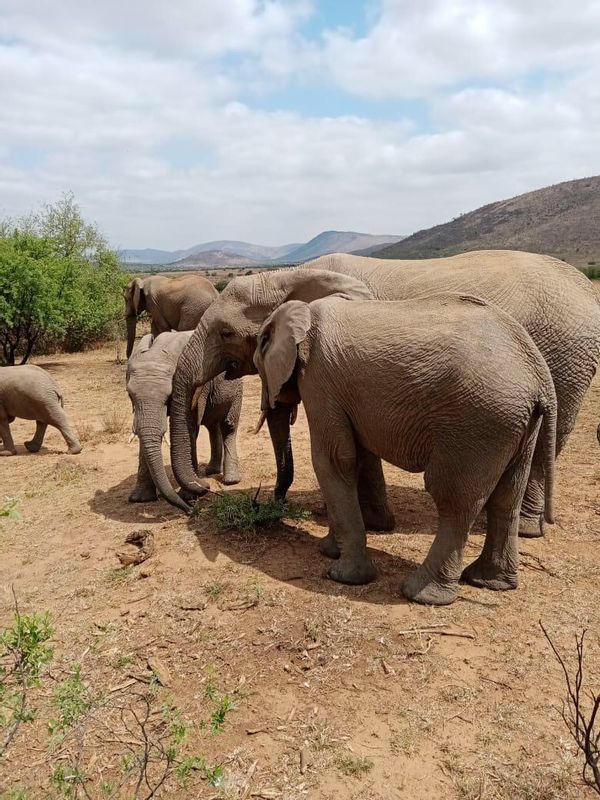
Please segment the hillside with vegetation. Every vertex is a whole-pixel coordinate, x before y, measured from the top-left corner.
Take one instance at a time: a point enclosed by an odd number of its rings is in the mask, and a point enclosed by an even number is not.
[[[597,270],[600,278],[600,175],[553,185],[506,200],[495,202],[460,216],[449,222],[419,231],[399,242],[379,249],[376,257],[413,259],[446,256],[466,251],[484,249],[512,249],[544,253],[560,258],[581,268],[592,274]]]

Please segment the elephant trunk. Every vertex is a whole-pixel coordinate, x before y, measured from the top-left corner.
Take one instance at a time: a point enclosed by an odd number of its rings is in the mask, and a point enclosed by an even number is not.
[[[290,421],[294,406],[277,402],[274,409],[269,409],[266,416],[270,435],[273,445],[277,471],[277,479],[274,493],[275,499],[284,501],[288,490],[293,481],[294,472],[293,458],[290,431]]]
[[[176,479],[183,489],[195,495],[203,495],[209,487],[207,483],[199,479],[195,471],[195,451],[197,431],[197,411],[192,407],[195,389],[199,384],[200,371],[205,332],[201,324],[196,330],[179,358],[173,381],[173,389],[170,408],[171,432],[171,461]]]
[[[126,317],[127,335],[127,346],[126,355],[128,359],[131,355],[135,343],[136,331],[137,317],[134,315],[129,315]]]
[[[140,441],[143,455],[154,483],[160,495],[171,504],[188,513],[191,511],[191,507],[174,491],[165,469],[161,450],[162,436],[158,426],[149,427],[141,420],[140,429]]]

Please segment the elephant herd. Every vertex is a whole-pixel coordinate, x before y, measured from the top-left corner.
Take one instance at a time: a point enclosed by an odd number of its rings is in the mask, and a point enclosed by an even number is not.
[[[197,275],[135,279],[125,291],[128,329],[127,389],[134,409],[133,431],[140,439],[139,468],[131,502],[147,502],[161,496],[186,512],[209,485],[198,473],[196,438],[201,423],[209,429],[211,452],[206,474],[221,473],[224,484],[240,481],[236,442],[244,375],[259,373],[262,384],[261,410],[273,442],[277,476],[274,496],[282,501],[293,481],[292,426],[299,402],[304,404],[310,432],[312,463],[328,510],[329,534],[319,543],[323,553],[335,560],[328,573],[333,580],[360,585],[376,577],[366,546],[366,531],[391,531],[395,521],[387,501],[382,459],[410,472],[422,472],[438,512],[438,531],[425,562],[406,578],[401,591],[412,601],[440,605],[454,601],[460,580],[492,590],[517,587],[518,536],[539,537],[553,517],[554,460],[566,443],[600,358],[600,303],[591,282],[574,267],[547,256],[514,251],[478,251],[440,259],[395,261],[341,254],[327,255],[299,267],[234,278],[219,296],[209,282]],[[15,415],[38,420],[33,443],[38,449],[47,423],[59,427],[74,453],[73,429],[61,427],[56,417],[23,414],[5,399],[4,372],[0,372],[0,433],[8,450],[14,449],[7,425]],[[462,555],[468,533],[483,508],[487,517],[487,533],[480,557],[463,570]],[[162,461],[161,444],[169,413],[172,466],[180,490],[172,488]],[[153,331],[134,347],[136,316],[145,308],[151,317]]]

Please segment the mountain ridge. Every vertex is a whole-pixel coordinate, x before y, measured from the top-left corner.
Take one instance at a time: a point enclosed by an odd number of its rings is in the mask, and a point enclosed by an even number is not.
[[[470,250],[489,249],[509,249],[545,253],[581,267],[600,263],[600,176],[591,176],[548,186],[507,199],[488,204],[444,223],[417,232],[399,242],[379,248],[371,254],[379,258],[414,259],[447,256]]]
[[[236,240],[220,240],[198,244],[186,249],[170,251],[148,248],[122,250],[121,256],[124,264],[146,264],[154,266],[169,266],[173,268],[204,266],[209,262],[211,267],[275,265],[284,263],[295,264],[333,252],[351,252],[365,248],[372,249],[391,242],[399,241],[403,236],[397,235],[374,235],[351,231],[337,231],[331,230],[321,232],[306,243],[292,243],[279,246],[264,246]],[[240,259],[245,259],[244,263],[240,265]]]

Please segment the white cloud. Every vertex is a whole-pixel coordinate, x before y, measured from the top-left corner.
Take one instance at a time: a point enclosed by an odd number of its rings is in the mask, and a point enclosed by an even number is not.
[[[329,227],[401,234],[441,221],[482,204],[556,181],[598,172],[597,142],[600,136],[598,3],[580,2],[576,16],[563,0],[548,8],[537,0],[529,2],[384,2],[366,35],[357,38],[347,31],[331,30],[321,39],[303,40],[299,27],[310,7],[305,2],[178,2],[165,14],[164,4],[135,2],[0,2],[6,37],[0,47],[0,214],[19,214],[72,188],[87,214],[98,221],[115,245],[180,248],[205,239],[238,238],[274,244],[303,239]],[[312,116],[306,111],[262,111],[252,107],[248,88],[259,88],[266,98],[271,87],[290,87],[289,80],[312,82],[312,91],[337,85],[354,95],[381,99],[393,109],[398,96],[419,96],[428,110],[432,125],[422,128],[410,118],[387,122],[351,114],[335,117]],[[554,72],[531,80],[531,69]]]

